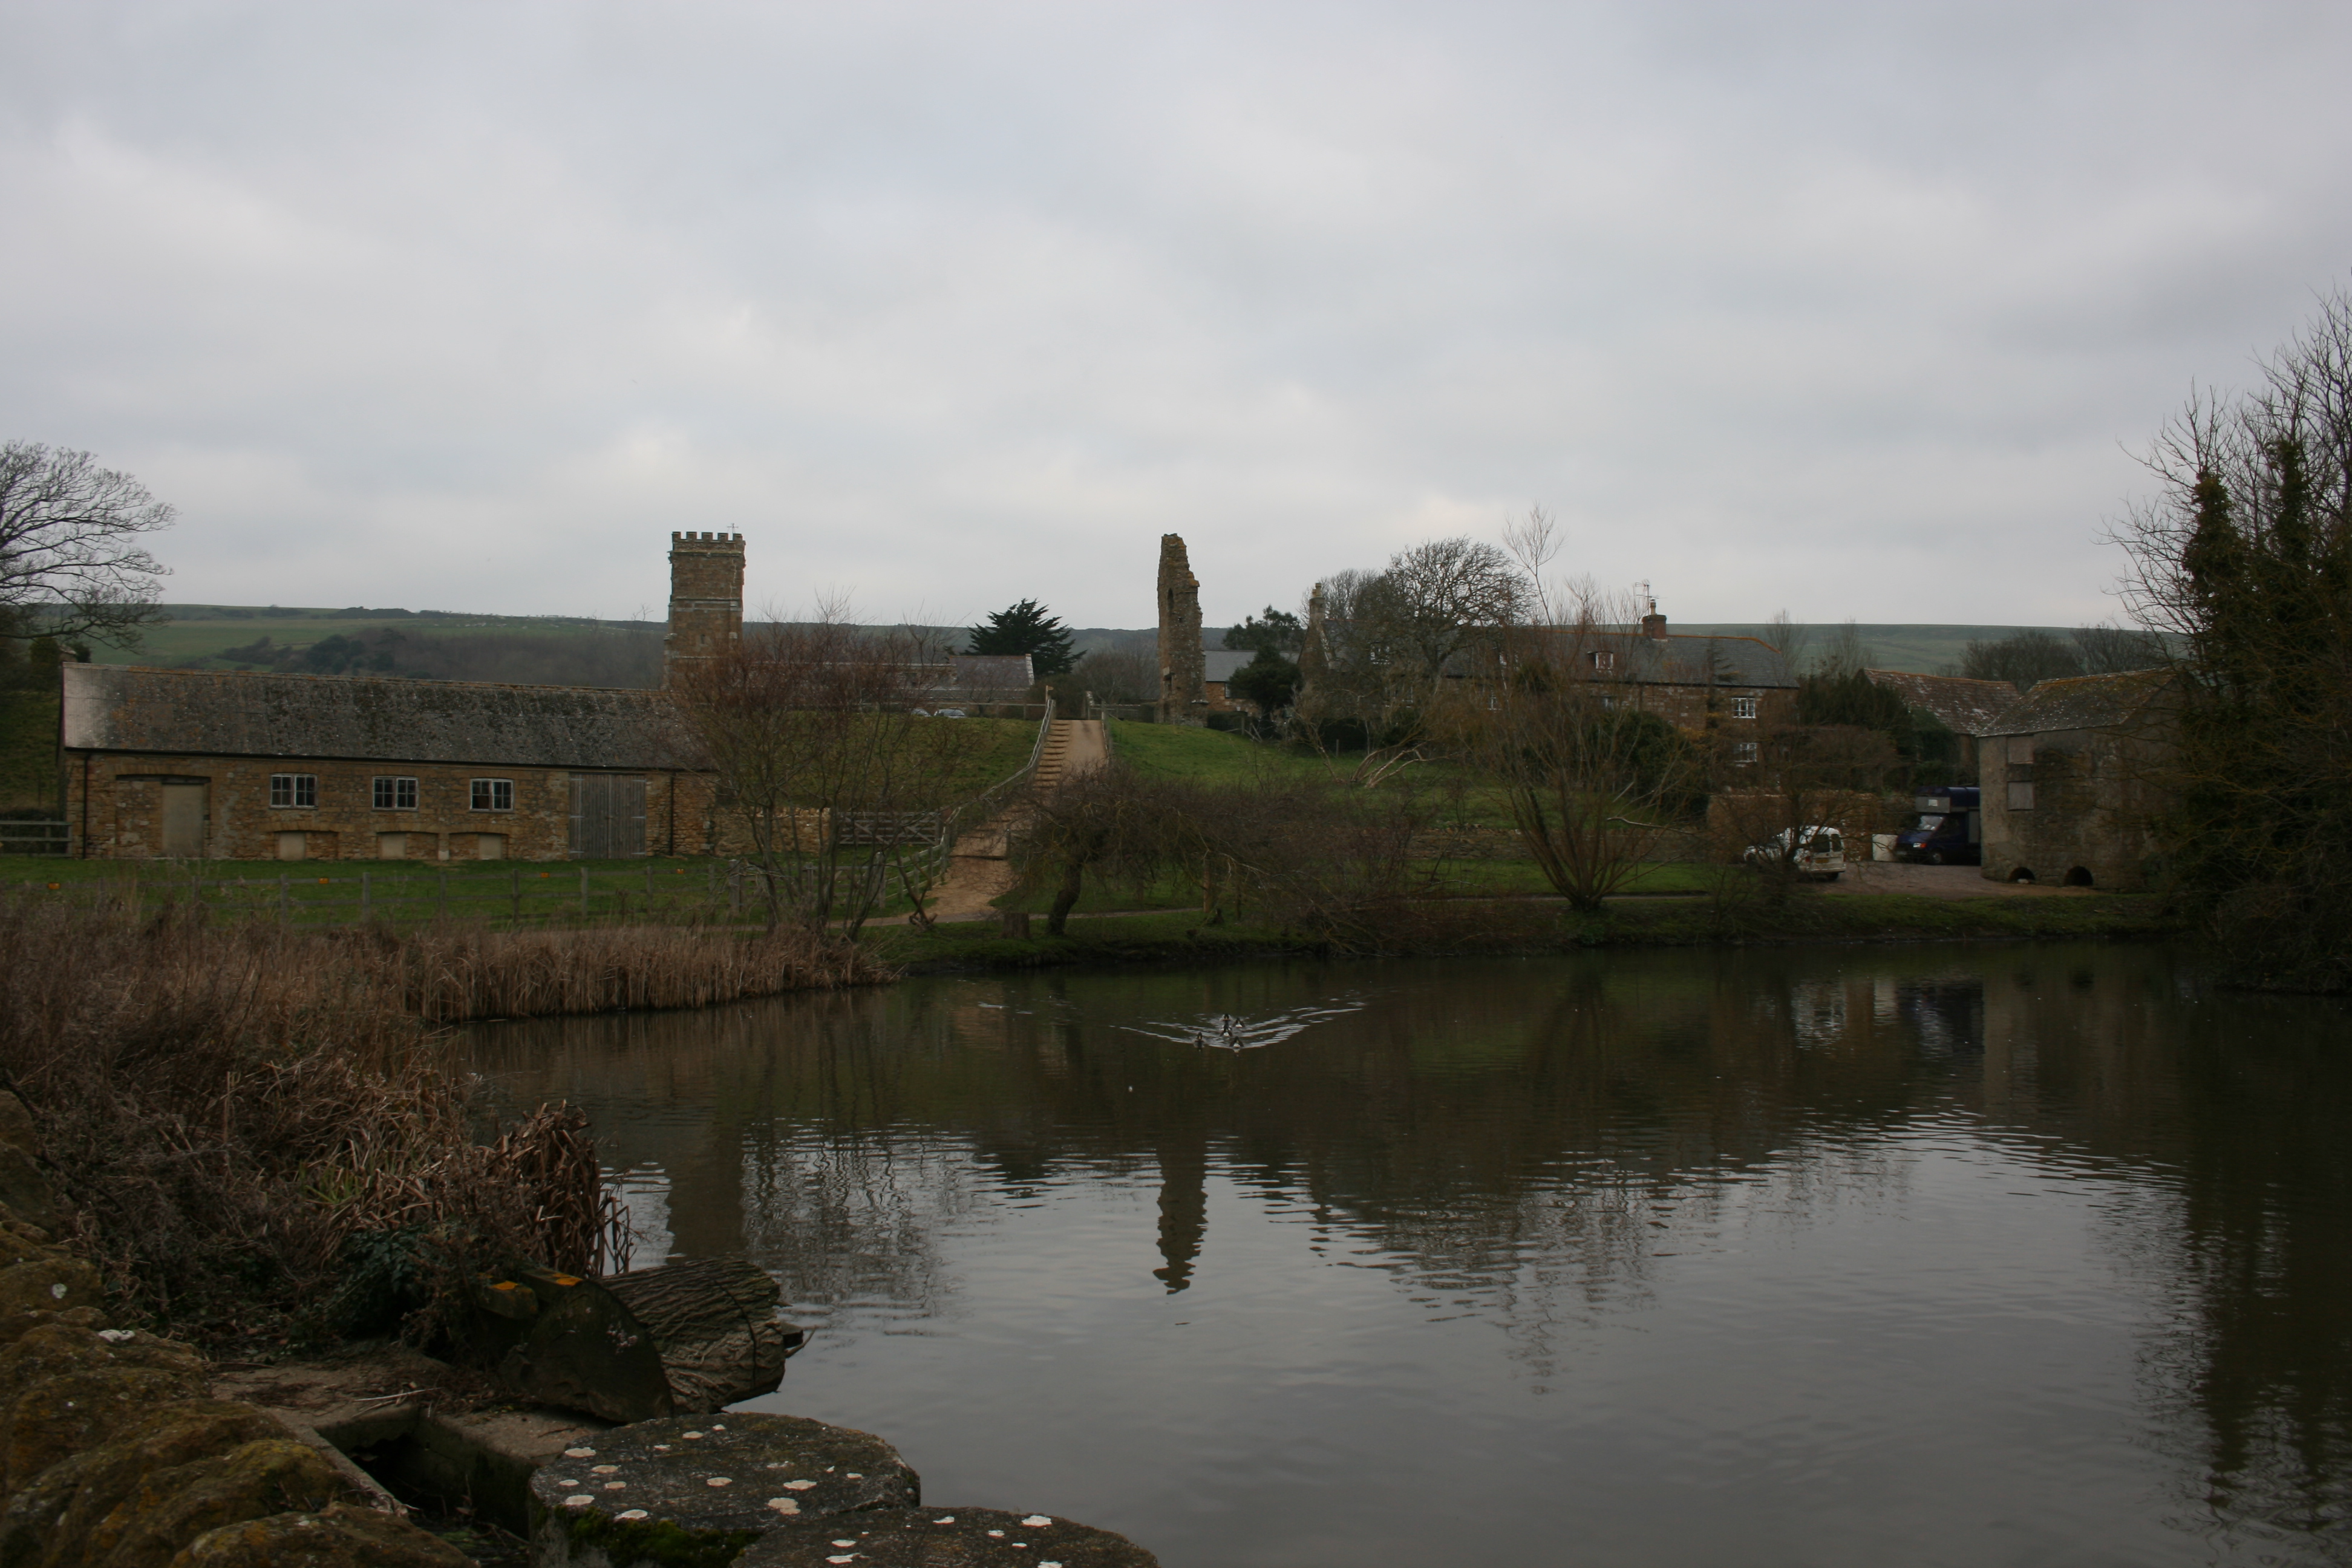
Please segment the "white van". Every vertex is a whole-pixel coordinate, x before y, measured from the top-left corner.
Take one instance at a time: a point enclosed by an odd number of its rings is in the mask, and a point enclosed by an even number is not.
[[[1763,843],[1748,846],[1742,858],[1748,864],[1760,868],[1790,864],[1797,876],[1828,881],[1836,880],[1846,868],[1842,831],[1828,825],[1815,825],[1791,830],[1784,830]]]

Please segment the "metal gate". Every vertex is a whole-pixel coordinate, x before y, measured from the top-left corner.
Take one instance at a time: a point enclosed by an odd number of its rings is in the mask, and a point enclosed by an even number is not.
[[[646,784],[646,778],[592,773],[573,773],[570,779],[570,853],[573,858],[602,859],[643,856],[646,852],[645,834]]]

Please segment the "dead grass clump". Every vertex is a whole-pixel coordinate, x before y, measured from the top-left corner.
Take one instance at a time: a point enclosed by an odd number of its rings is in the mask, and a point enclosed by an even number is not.
[[[633,1006],[672,1006],[880,977],[872,963],[794,932],[746,942],[719,932],[333,934],[212,923],[188,905],[143,911],[130,899],[66,904],[19,896],[0,902],[0,1070],[34,1110],[47,1158],[76,1214],[68,1225],[131,1307],[194,1334],[270,1331],[318,1311],[371,1247],[392,1272],[470,1268],[469,1258],[525,1258],[570,1273],[612,1266],[618,1228],[580,1111],[546,1106],[488,1146],[475,1142],[467,1110],[468,1081],[452,1041],[429,1025],[460,1018]],[[368,1311],[329,1312],[357,1325]]]

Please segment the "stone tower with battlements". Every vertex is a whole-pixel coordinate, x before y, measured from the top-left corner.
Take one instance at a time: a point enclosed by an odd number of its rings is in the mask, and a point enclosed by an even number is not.
[[[1158,652],[1161,683],[1158,714],[1161,722],[1202,722],[1208,711],[1198,583],[1191,570],[1182,537],[1172,533],[1162,536],[1158,578]]]
[[[683,668],[731,652],[740,640],[745,555],[743,537],[739,533],[673,532],[670,552],[671,589],[664,651],[664,685],[675,685]]]

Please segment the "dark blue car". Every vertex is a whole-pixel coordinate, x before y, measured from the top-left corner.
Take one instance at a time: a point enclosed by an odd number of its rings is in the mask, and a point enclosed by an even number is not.
[[[1918,815],[1912,826],[1896,835],[1896,859],[1930,864],[1981,864],[1980,791],[1974,786],[1922,792],[1914,802]]]

